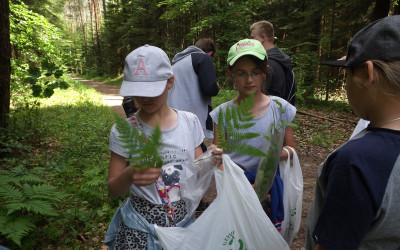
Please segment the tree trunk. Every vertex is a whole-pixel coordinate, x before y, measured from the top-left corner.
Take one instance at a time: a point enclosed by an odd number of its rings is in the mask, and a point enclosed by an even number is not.
[[[103,6],[104,21],[107,17],[106,12],[106,0],[102,0]]]
[[[99,4],[98,0],[92,0],[93,4],[94,15],[95,19],[95,34],[97,46],[97,53],[98,57],[97,60],[99,64],[99,66],[102,70],[102,65],[101,50],[100,39],[99,35],[100,17],[100,11]]]
[[[390,0],[375,0],[375,6],[372,14],[371,15],[371,21],[374,21],[382,18],[387,16],[389,12],[390,6]]]
[[[10,80],[11,68],[10,61],[11,55],[10,32],[10,28],[9,15],[10,11],[9,6],[9,0],[1,0],[0,3],[0,66],[0,128],[6,128],[8,123],[8,117],[10,105]]]
[[[333,44],[332,44],[334,32],[334,28],[336,9],[336,1],[333,1],[332,6],[331,20],[330,35],[330,41],[329,45],[328,58],[331,58],[332,55],[331,55]],[[327,79],[325,83],[325,91],[326,91],[325,96],[325,100],[327,103],[329,99],[330,85],[328,78],[329,80],[330,74],[328,70],[327,73]]]
[[[83,41],[84,53],[83,57],[87,60],[87,50],[86,33],[86,23],[84,19],[83,20],[83,16],[82,12],[84,12],[84,11],[83,7],[81,3],[81,0],[78,0],[79,13],[81,25],[82,27],[82,37]]]

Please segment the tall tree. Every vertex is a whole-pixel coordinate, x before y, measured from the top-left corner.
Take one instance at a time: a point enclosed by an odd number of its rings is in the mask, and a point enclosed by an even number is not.
[[[10,63],[11,53],[10,34],[9,11],[9,0],[0,0],[0,63],[0,128],[6,128],[8,121],[8,116],[10,104],[10,81],[11,67]]]

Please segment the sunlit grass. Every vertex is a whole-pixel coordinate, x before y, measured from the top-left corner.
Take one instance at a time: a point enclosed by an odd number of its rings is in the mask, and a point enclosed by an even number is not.
[[[7,153],[5,159],[0,160],[1,169],[37,174],[46,182],[56,187],[62,192],[69,194],[68,198],[62,201],[57,210],[58,218],[47,217],[39,221],[37,230],[24,237],[22,242],[31,248],[42,249],[52,244],[66,248],[81,246],[99,248],[98,244],[103,238],[108,224],[120,201],[110,199],[107,190],[107,178],[109,157],[110,153],[108,148],[109,132],[114,121],[110,108],[103,105],[102,95],[91,88],[70,79],[66,79],[70,86],[66,91],[57,89],[52,97],[47,99],[34,99],[29,96],[14,98],[16,108],[11,110],[9,132],[0,136],[1,143]],[[85,238],[97,238],[98,242],[79,242],[79,234]],[[12,246],[12,242],[8,242],[8,246]]]

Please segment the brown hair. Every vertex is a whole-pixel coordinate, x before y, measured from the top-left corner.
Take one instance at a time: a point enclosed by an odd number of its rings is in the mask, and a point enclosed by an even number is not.
[[[201,49],[205,52],[211,52],[215,53],[216,52],[216,48],[214,40],[210,38],[200,38],[195,44],[195,46]]]
[[[267,21],[263,20],[255,23],[251,25],[250,29],[251,33],[254,29],[256,31],[258,35],[262,35],[263,34],[267,37],[268,41],[272,42],[273,44],[274,40],[274,31],[273,24]]]

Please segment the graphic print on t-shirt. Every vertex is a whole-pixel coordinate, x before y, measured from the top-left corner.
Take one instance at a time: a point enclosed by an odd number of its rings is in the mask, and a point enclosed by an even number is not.
[[[181,165],[168,165],[170,166],[163,167],[162,173],[161,174],[163,182],[165,186],[165,188],[168,193],[169,198],[171,202],[175,201],[180,200],[180,186],[179,184],[181,176],[181,171],[183,170],[183,166]]]

